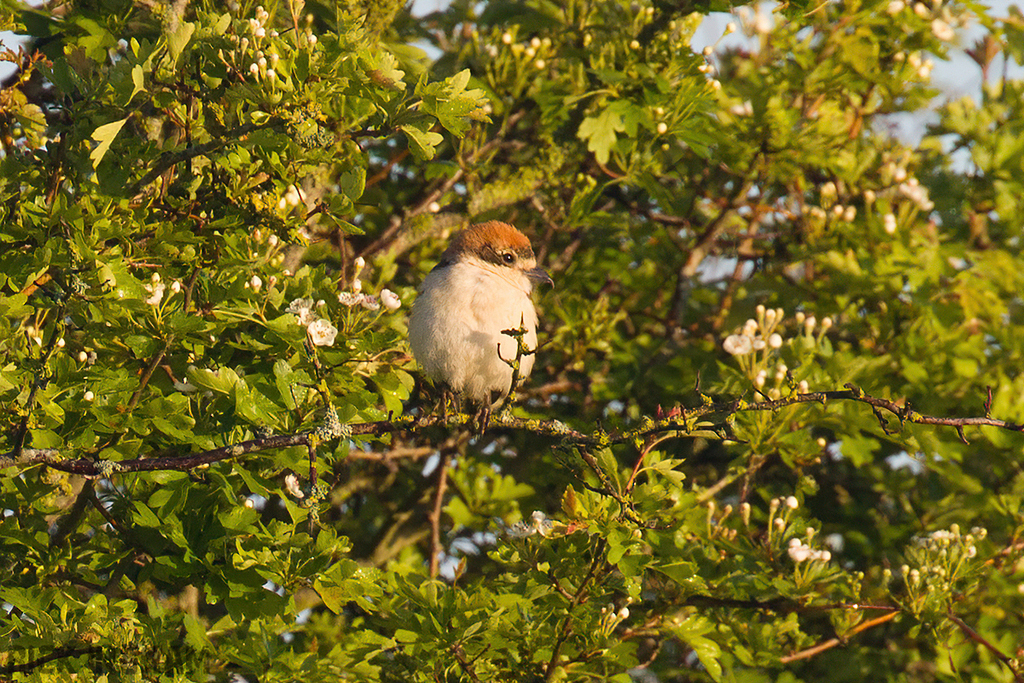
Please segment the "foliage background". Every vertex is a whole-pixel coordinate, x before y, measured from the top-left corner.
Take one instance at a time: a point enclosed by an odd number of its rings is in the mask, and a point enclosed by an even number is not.
[[[1024,18],[991,16],[976,2],[793,2],[762,10],[719,2],[465,2],[417,19],[399,2],[296,3],[76,2],[27,7],[3,1],[0,27],[31,37],[0,97],[0,387],[4,440],[0,497],[0,678],[7,680],[445,680],[1022,680],[1022,436],[1024,406],[1021,229],[1024,224],[1024,84],[1001,73],[1002,60],[1024,62]],[[540,359],[510,419],[477,437],[436,417],[404,343],[405,312],[452,230],[497,217],[526,231],[557,285],[537,297],[542,320]],[[888,117],[930,105],[930,63],[956,47],[969,23],[988,29],[969,53],[986,80],[981,100],[945,102],[921,144],[911,147],[886,134]],[[731,9],[749,40],[746,48],[695,55],[688,41],[705,14]],[[319,316],[339,331],[333,345],[311,346],[302,323]]]

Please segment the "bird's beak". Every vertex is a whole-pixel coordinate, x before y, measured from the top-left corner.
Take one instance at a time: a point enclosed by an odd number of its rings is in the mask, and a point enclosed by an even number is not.
[[[539,267],[537,267],[526,271],[527,277],[536,284],[545,284],[553,286],[553,280],[545,270]]]

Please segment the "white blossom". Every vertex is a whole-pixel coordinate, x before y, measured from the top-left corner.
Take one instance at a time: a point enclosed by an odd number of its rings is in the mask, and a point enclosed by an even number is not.
[[[344,305],[350,307],[359,304],[363,295],[345,291],[339,293],[338,298],[339,302]]]
[[[146,304],[154,306],[159,305],[163,298],[166,287],[164,283],[159,282],[159,276],[155,275],[152,283],[146,284],[143,287],[151,294],[145,301]]]
[[[289,473],[285,478],[285,488],[287,492],[295,498],[299,499],[303,499],[305,495],[300,486],[298,478],[294,473]]]
[[[949,43],[956,35],[952,28],[941,19],[932,19],[932,31],[938,39]]]
[[[311,322],[307,328],[307,333],[315,346],[333,346],[338,330],[328,321],[324,319],[318,319]]]
[[[380,302],[389,310],[396,310],[401,307],[401,300],[398,295],[388,289],[383,289],[380,294]]]
[[[748,336],[744,335],[730,335],[723,343],[723,349],[728,353],[732,355],[744,355],[748,354],[752,351],[753,347],[752,339]]]
[[[895,233],[897,227],[895,215],[892,213],[886,213],[883,218],[883,223],[884,229],[886,233],[891,235]]]
[[[314,304],[313,299],[303,298],[292,300],[285,312],[294,314],[296,316],[298,325],[307,327],[318,319],[317,314],[312,311]]]
[[[806,561],[810,558],[811,550],[809,547],[799,543],[795,545],[791,545],[788,550],[788,554],[794,562],[799,563]]]

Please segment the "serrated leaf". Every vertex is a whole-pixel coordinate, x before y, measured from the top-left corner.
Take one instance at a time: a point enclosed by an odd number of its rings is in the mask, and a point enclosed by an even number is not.
[[[609,106],[597,116],[588,117],[581,123],[578,133],[579,138],[586,141],[588,150],[594,153],[598,161],[602,164],[607,164],[611,149],[617,141],[617,132],[625,132],[625,126],[620,115]]]
[[[183,615],[183,622],[186,631],[185,642],[198,651],[203,651],[211,645],[205,628],[197,618],[187,613]]]
[[[403,125],[399,127],[406,136],[409,144],[409,148],[415,158],[421,161],[428,160],[434,157],[436,153],[436,147],[443,142],[443,136],[435,132],[428,130],[423,130],[413,125]]]

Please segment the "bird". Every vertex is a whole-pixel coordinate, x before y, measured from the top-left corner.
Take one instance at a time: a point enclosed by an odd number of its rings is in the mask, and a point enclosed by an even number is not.
[[[427,376],[452,396],[466,401],[480,410],[481,428],[485,427],[492,409],[498,407],[513,388],[513,370],[507,361],[514,361],[518,351],[517,339],[506,331],[524,329],[523,341],[530,353],[520,357],[518,379],[522,382],[534,367],[538,319],[531,295],[535,285],[554,283],[547,272],[538,266],[529,239],[513,225],[498,220],[471,226],[455,234],[436,265],[425,278],[411,312],[408,326],[409,342],[413,355]]]

